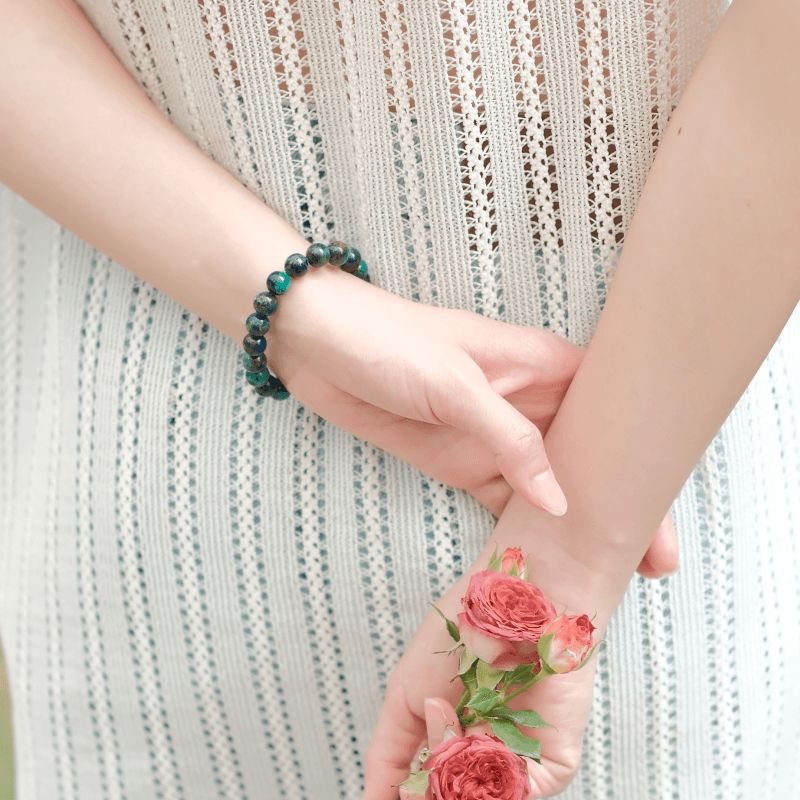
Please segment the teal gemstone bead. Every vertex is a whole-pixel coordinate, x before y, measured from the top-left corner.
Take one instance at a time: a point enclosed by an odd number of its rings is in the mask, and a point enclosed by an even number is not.
[[[247,381],[254,386],[261,386],[266,384],[270,377],[269,372],[265,370],[257,372],[248,372],[246,375]]]
[[[357,277],[363,279],[368,279],[368,270],[366,262],[362,261],[357,268],[353,274]]]
[[[275,388],[270,383],[268,378],[266,383],[260,386],[254,387],[257,394],[262,397],[267,397],[274,396],[275,392]]]
[[[320,267],[327,263],[329,259],[329,250],[326,245],[318,243],[313,243],[307,250],[305,254],[311,267]]]
[[[291,282],[291,277],[284,272],[276,271],[269,275],[266,282],[268,290],[275,295],[280,295],[285,293],[290,288]]]
[[[345,260],[341,265],[341,269],[350,273],[355,273],[362,262],[362,259],[359,251],[353,247],[348,247],[348,251]]]
[[[284,268],[287,274],[293,277],[301,275],[307,271],[309,267],[309,260],[305,255],[299,254],[292,254],[285,260]]]
[[[246,321],[246,326],[248,331],[252,336],[257,337],[263,336],[270,330],[270,322],[268,318],[260,316],[254,313],[249,316]]]
[[[255,311],[260,317],[267,317],[274,313],[278,307],[278,300],[276,296],[268,292],[262,292],[255,297],[253,304]]]
[[[268,385],[275,391],[271,395],[277,400],[289,398],[289,392],[277,376],[271,376]]]
[[[253,356],[246,353],[242,355],[242,363],[246,372],[259,372],[266,369],[266,359],[264,354]]]
[[[348,247],[344,242],[338,241],[334,241],[329,246],[329,255],[328,259],[331,264],[335,266],[341,266],[347,258]]]
[[[244,337],[243,343],[243,347],[246,353],[250,355],[257,356],[265,351],[267,343],[265,337],[254,337],[249,334]]]

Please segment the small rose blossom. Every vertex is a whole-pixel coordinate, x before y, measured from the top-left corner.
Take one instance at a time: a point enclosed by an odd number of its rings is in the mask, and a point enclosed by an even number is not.
[[[521,757],[511,752],[504,743],[494,736],[486,734],[477,734],[473,736],[449,738],[436,748],[422,766],[423,770],[431,770],[428,786],[425,796],[426,800],[527,800],[531,790],[526,763]]]
[[[525,568],[525,561],[521,549],[517,548],[507,548],[502,556],[501,569],[503,573],[509,574],[514,566],[516,567],[516,574],[519,576],[523,575]]]
[[[462,601],[464,612],[458,615],[460,636],[467,649],[496,669],[510,670],[521,664],[530,663],[539,664],[537,644],[544,630],[557,616],[553,605],[538,588],[521,578],[490,570],[475,574],[471,579],[466,594]]]
[[[544,634],[554,634],[547,656],[546,663],[551,670],[557,673],[565,673],[575,670],[582,662],[592,646],[592,636],[595,629],[587,615],[573,616],[562,615],[549,624]]]

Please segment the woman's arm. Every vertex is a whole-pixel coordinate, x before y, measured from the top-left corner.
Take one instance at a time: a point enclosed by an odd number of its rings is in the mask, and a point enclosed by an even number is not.
[[[0,179],[66,227],[237,341],[244,337],[244,322],[269,272],[282,268],[286,255],[306,250],[306,240],[173,127],[149,101],[70,0],[0,0]],[[495,322],[470,313],[420,306],[330,268],[299,279],[282,302],[269,333],[268,358],[295,396],[330,421],[379,445],[444,482],[467,489],[498,514],[514,487],[539,506],[560,513],[565,502],[545,456],[539,428],[546,429],[582,356],[579,349],[544,331]],[[487,372],[513,401],[507,403],[486,379]],[[530,419],[515,409],[514,401],[531,410]]]
[[[531,555],[530,577],[560,608],[596,615],[600,634],[620,601],[647,543],[643,532],[654,529],[771,348],[800,298],[800,103],[800,6],[793,0],[736,0],[690,83],[670,123],[638,207],[595,337],[546,438],[549,455],[567,495],[570,510],[562,518],[548,518],[513,496],[473,572],[484,568],[493,547],[520,546]],[[386,704],[368,756],[367,800],[390,800],[422,736],[424,697],[442,696],[454,701],[451,660],[432,654],[449,647],[441,620],[431,612],[389,683]],[[561,791],[578,767],[583,729],[591,695],[591,668],[572,675],[548,679],[521,703],[534,708],[559,729],[543,731],[545,765],[533,767],[538,797]],[[458,613],[468,575],[437,604],[451,619]]]

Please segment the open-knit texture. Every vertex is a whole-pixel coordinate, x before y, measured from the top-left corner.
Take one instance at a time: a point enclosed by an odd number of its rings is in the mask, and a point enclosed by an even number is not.
[[[0,195],[0,437],[0,620],[12,695],[19,800],[357,799],[362,782],[364,755],[388,677],[428,606],[477,556],[493,527],[493,518],[473,500],[326,423],[295,402],[262,400],[243,381],[238,345],[2,188]],[[548,328],[584,346],[590,342],[631,218],[665,125],[725,9],[725,0],[269,0],[84,0],[87,14],[126,68],[174,125],[309,238],[356,242],[377,285],[417,301]],[[601,653],[583,766],[566,799],[783,800],[800,797],[800,567],[800,318],[796,315],[673,506],[683,553],[679,575],[656,583],[634,579]]]

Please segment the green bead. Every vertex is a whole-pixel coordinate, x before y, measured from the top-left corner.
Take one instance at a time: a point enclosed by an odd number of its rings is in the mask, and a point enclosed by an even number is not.
[[[362,261],[358,267],[353,274],[357,277],[365,280],[368,276],[368,270],[366,262]]]
[[[263,370],[259,372],[248,372],[246,375],[247,381],[254,386],[262,386],[267,382],[270,376],[268,371]]]
[[[268,276],[266,283],[269,291],[276,295],[284,294],[290,288],[291,282],[291,277],[284,272],[276,271]]]
[[[347,257],[348,247],[344,242],[338,241],[334,241],[328,246],[329,254],[328,259],[331,264],[335,266],[341,266]]]
[[[249,334],[255,337],[263,336],[270,330],[270,321],[265,317],[261,317],[255,313],[250,315],[249,315],[246,321],[246,327]]]
[[[313,243],[307,250],[305,254],[311,267],[320,267],[328,262],[329,254],[329,250],[326,245],[319,243]]]
[[[284,264],[284,269],[289,276],[298,276],[306,272],[309,267],[309,260],[305,255],[299,254],[291,254],[286,260]]]
[[[267,317],[274,313],[278,307],[278,300],[273,294],[266,292],[261,292],[254,300],[253,305],[257,314],[262,317]]]
[[[242,363],[246,372],[259,372],[266,369],[266,360],[264,354],[253,356],[246,353],[242,355]]]
[[[362,262],[362,259],[359,251],[353,247],[348,247],[347,255],[344,261],[341,265],[341,269],[350,273],[355,273]]]

